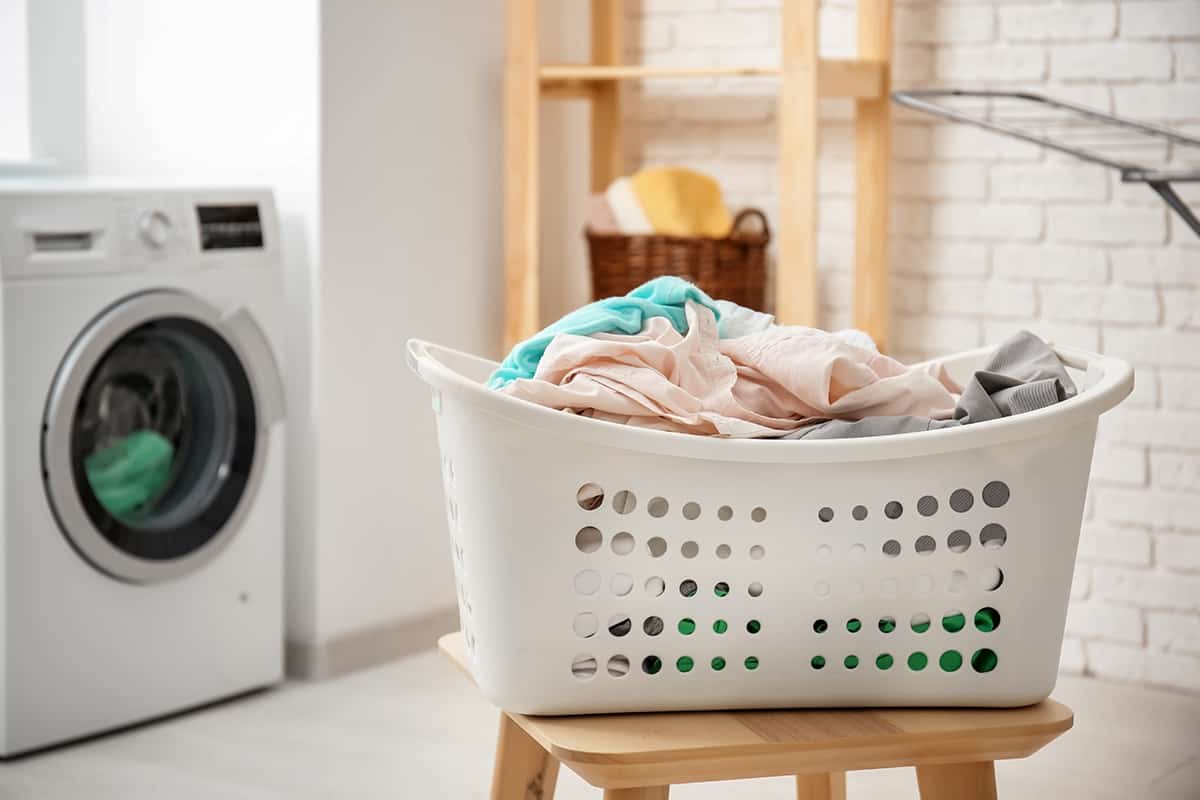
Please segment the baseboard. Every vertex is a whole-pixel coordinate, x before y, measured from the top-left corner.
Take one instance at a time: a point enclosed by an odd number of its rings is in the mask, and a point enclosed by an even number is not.
[[[393,660],[434,646],[439,635],[457,630],[459,623],[457,608],[451,607],[434,611],[414,619],[385,624],[350,632],[321,643],[287,642],[285,654],[285,669],[289,677],[302,680],[323,680]]]

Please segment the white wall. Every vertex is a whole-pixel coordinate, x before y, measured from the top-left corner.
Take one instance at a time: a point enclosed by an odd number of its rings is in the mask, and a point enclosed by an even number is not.
[[[455,605],[432,416],[426,390],[408,371],[401,351],[406,338],[416,335],[481,353],[496,353],[501,333],[499,72],[503,40],[501,3],[426,3],[208,0],[204,3],[161,3],[154,0],[88,0],[88,159],[91,173],[216,182],[261,182],[275,187],[284,223],[291,323],[286,361],[289,411],[288,538],[288,635],[290,641],[317,647],[347,633],[422,616]]]
[[[321,585],[318,630],[325,637],[369,625],[411,618],[454,604],[454,594],[429,392],[406,368],[401,346],[413,335],[478,353],[497,354],[502,330],[502,273],[499,194],[502,15],[501,0],[419,3],[374,1],[323,4],[321,31],[322,62],[321,183],[322,188],[321,321],[317,390],[321,468],[319,520]]]

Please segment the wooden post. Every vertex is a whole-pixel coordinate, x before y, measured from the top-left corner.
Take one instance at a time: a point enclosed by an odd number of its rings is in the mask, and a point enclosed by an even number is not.
[[[506,713],[501,712],[491,791],[491,800],[552,800],[555,791],[559,762],[526,733]]]
[[[536,332],[539,327],[538,230],[538,109],[539,93],[537,0],[506,0],[504,76],[505,113],[504,118],[504,252],[505,274],[505,350]]]
[[[780,161],[778,259],[775,287],[775,314],[782,324],[816,325],[817,319],[816,259],[817,245],[818,49],[818,0],[783,0],[781,12],[782,46],[778,108],[778,132]]]
[[[995,781],[994,762],[990,761],[969,763],[958,763],[938,765],[920,765],[916,767],[920,796],[924,800],[996,800],[997,793]]]
[[[890,139],[891,52],[892,48],[892,0],[858,0],[858,58],[882,62],[882,83],[878,97],[856,100],[856,128],[855,132],[856,170],[855,272],[853,310],[854,325],[872,336],[882,351],[888,347],[890,319],[888,253]]]
[[[622,174],[623,162],[623,148],[621,106],[621,82],[613,80],[595,84],[591,94],[591,192],[603,192],[611,182]],[[591,0],[591,64],[596,65],[613,66],[623,64],[623,0]]]
[[[846,785],[846,773],[841,771],[826,773],[804,773],[796,776],[796,788],[797,800],[847,800]]]

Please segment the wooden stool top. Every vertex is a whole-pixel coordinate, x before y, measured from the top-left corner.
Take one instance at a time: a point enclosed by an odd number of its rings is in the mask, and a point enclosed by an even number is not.
[[[505,713],[547,751],[595,786],[638,786],[928,764],[991,761],[1029,756],[1073,726],[1073,713],[1069,707],[1050,699],[1034,705],[1015,709],[942,708],[938,709],[782,710],[710,711],[547,717]],[[438,648],[469,677],[461,632],[441,637]]]

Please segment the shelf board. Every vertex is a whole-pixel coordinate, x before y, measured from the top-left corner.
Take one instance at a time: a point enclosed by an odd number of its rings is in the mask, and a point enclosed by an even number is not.
[[[756,78],[778,77],[778,67],[746,67],[732,66],[686,67],[622,65],[603,66],[583,64],[545,64],[539,70],[541,89],[547,96],[570,97],[588,97],[594,85],[613,81],[666,79],[751,77]],[[882,89],[885,63],[879,61],[844,59],[821,59],[819,69],[819,92],[822,97],[878,98]]]

